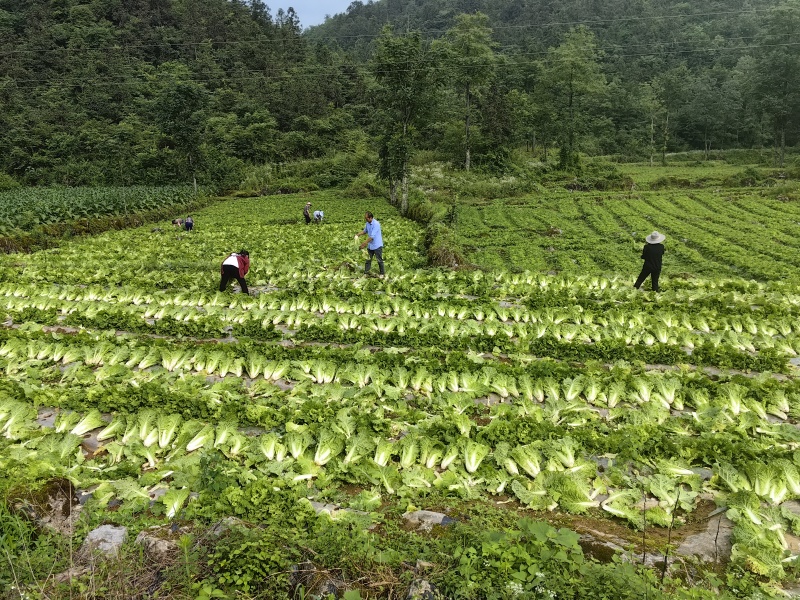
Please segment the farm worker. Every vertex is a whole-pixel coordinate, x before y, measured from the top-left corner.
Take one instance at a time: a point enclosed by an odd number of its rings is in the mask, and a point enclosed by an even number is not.
[[[366,246],[368,250],[368,259],[365,264],[365,274],[369,273],[373,256],[377,257],[381,278],[385,274],[382,254],[383,248],[383,243],[380,223],[376,220],[371,212],[365,212],[365,227],[360,233],[356,234],[355,239],[362,235],[366,235],[368,240],[360,244],[359,248],[362,249]]]
[[[231,279],[236,279],[240,285],[242,293],[249,294],[245,277],[249,270],[250,265],[249,254],[247,250],[242,249],[237,253],[231,253],[223,262],[221,268],[221,273],[220,292],[225,291]]]
[[[171,224],[177,227],[182,227],[183,225],[183,220],[181,219],[173,219]]]
[[[185,229],[190,232],[193,228],[193,219],[191,215],[188,215],[184,222]]]
[[[662,266],[662,257],[665,251],[663,243],[665,239],[665,235],[653,230],[651,234],[646,237],[646,243],[644,246],[641,257],[644,261],[643,267],[634,285],[638,290],[648,276],[651,276],[652,291],[659,292],[659,278]]]
[[[324,217],[324,212],[320,210],[316,210],[313,214],[315,224],[316,223],[321,223]]]
[[[309,224],[311,221],[311,213],[310,215],[311,202],[307,202],[304,208],[303,213],[306,224]]]

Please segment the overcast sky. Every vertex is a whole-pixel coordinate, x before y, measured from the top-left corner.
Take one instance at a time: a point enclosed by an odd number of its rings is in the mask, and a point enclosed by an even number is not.
[[[265,4],[269,7],[273,18],[280,8],[287,9],[292,6],[299,17],[302,28],[305,28],[323,23],[326,14],[333,16],[335,14],[344,12],[353,0],[273,0],[272,2],[265,0]]]

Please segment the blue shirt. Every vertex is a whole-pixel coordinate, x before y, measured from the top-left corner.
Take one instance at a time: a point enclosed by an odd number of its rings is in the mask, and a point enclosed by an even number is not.
[[[366,221],[364,231],[372,241],[369,242],[367,248],[370,250],[375,250],[383,246],[381,227],[379,222],[373,218],[371,223]]]

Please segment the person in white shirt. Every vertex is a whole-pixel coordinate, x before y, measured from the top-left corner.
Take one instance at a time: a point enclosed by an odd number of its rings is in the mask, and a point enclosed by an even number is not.
[[[249,252],[243,249],[236,253],[231,253],[223,262],[221,266],[221,273],[220,292],[224,292],[232,278],[236,279],[240,285],[242,293],[249,294],[245,277],[249,270],[250,265]]]

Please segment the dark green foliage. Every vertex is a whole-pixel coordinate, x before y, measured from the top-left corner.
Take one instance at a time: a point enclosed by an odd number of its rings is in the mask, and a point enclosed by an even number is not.
[[[294,546],[296,542],[296,532],[277,528],[268,530],[254,528],[236,527],[228,532],[222,539],[218,540],[206,557],[206,563],[211,573],[208,579],[217,587],[241,590],[259,598],[289,599],[290,588],[289,567],[296,561],[300,554]]]
[[[743,171],[732,176],[726,179],[723,183],[726,187],[749,187],[758,185],[763,183],[764,175],[754,167],[749,167]]]
[[[0,523],[2,523],[2,533],[0,537],[0,549],[4,557],[0,561],[0,589],[10,591],[20,586],[34,585],[38,582],[35,573],[44,572],[51,572],[55,569],[68,568],[68,538],[46,529],[40,529],[20,512],[15,512],[6,500],[7,486],[13,482],[3,477],[0,501]],[[19,564],[26,564],[26,569],[17,569]]]
[[[602,191],[615,190],[627,190],[631,189],[633,182],[632,178],[620,172],[614,165],[605,163],[596,162],[576,169],[576,175],[573,181],[566,183],[564,187],[572,191],[587,191],[598,190]]]
[[[355,70],[331,76],[346,59],[339,53],[307,54],[296,17],[274,19],[264,10],[256,18],[248,5],[212,1],[191,7],[170,0],[156,4],[92,5],[31,3],[8,8],[0,22],[0,51],[17,53],[18,60],[2,60],[0,77],[15,84],[2,90],[3,113],[0,117],[0,171],[14,179],[3,180],[3,189],[19,183],[78,185],[190,182],[195,174],[199,184],[215,183],[229,188],[241,179],[243,165],[323,155],[356,127],[349,113],[334,110],[334,105],[361,103],[362,79]],[[288,134],[293,130],[304,139],[293,141]],[[297,119],[312,119],[309,128]]]
[[[257,319],[249,319],[241,323],[235,323],[233,326],[232,335],[235,337],[248,337],[260,340],[271,340],[280,339],[281,335],[275,328],[273,324],[264,325]]]
[[[0,192],[6,191],[18,188],[20,187],[20,184],[11,177],[4,173],[0,173]]]
[[[322,26],[302,32],[294,10],[272,16],[263,6],[210,0],[198,6],[167,0],[157,3],[79,3],[69,0],[59,3],[10,3],[0,18],[0,77],[6,84],[0,87],[0,191],[20,184],[109,185],[198,183],[231,189],[255,166],[326,157],[339,152],[370,155],[372,163],[359,169],[379,172],[375,158],[382,149],[382,175],[398,183],[415,152],[422,150],[463,165],[469,148],[474,166],[493,172],[506,172],[512,149],[523,146],[546,160],[552,151],[566,170],[579,169],[582,154],[665,160],[675,150],[697,149],[707,161],[720,148],[758,148],[773,144],[776,152],[755,152],[764,163],[787,166],[787,148],[798,142],[798,49],[785,41],[797,30],[798,8],[792,0],[760,0],[745,10],[716,3],[707,10],[695,11],[678,1],[525,3],[514,0],[487,1],[357,2]],[[347,185],[357,174],[349,169],[304,175],[282,188],[295,190]],[[387,22],[393,37],[380,37]],[[432,40],[440,42],[436,54],[429,52]],[[257,189],[283,189],[266,183]]]
[[[460,265],[465,265],[466,261],[459,247],[452,230],[446,225],[442,223],[436,223],[428,228],[426,232],[425,243],[427,249],[428,261],[433,266],[456,267]]]
[[[632,564],[601,565],[586,558],[579,543],[580,535],[566,528],[558,529],[546,523],[523,518],[513,527],[501,532],[468,525],[457,527],[458,544],[452,547],[452,568],[442,577],[441,586],[449,598],[481,598],[497,600],[512,597],[534,597],[616,599],[662,598],[655,585],[655,576],[649,571],[641,572]],[[449,546],[456,540],[446,540]]]

